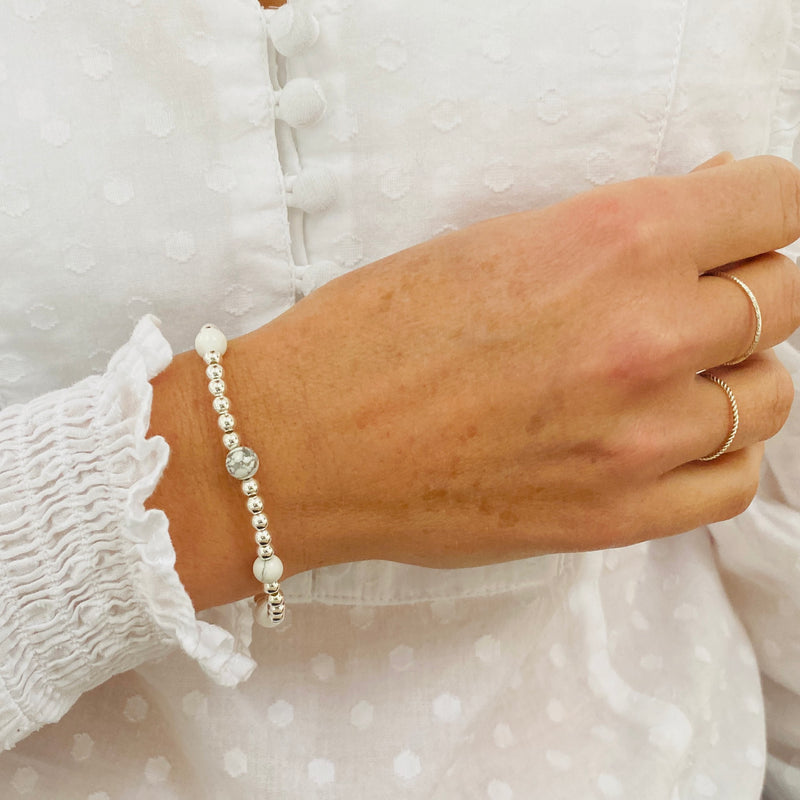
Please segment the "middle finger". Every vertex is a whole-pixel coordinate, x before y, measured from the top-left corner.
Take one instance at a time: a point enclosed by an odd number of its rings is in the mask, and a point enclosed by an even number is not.
[[[692,336],[696,344],[694,370],[699,371],[715,367],[740,358],[748,349],[753,341],[756,325],[753,304],[743,289],[733,281],[713,274],[705,274],[698,279]],[[761,312],[762,330],[756,352],[763,352],[789,337],[800,324],[800,271],[790,259],[776,252],[771,252],[724,268],[724,272],[737,277],[747,285],[755,297]]]

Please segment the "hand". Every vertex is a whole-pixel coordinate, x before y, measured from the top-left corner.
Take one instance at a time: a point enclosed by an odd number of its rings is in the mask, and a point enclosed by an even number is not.
[[[330,282],[266,326],[230,343],[240,377],[231,402],[247,411],[247,437],[263,462],[258,476],[276,550],[290,574],[321,565],[361,559],[385,559],[437,567],[471,566],[547,553],[614,547],[672,534],[738,514],[750,503],[757,486],[762,443],[782,426],[794,395],[790,378],[767,349],[786,338],[800,323],[800,275],[793,262],[773,252],[800,236],[800,171],[780,158],[760,157],[732,163],[724,156],[685,176],[646,178],[600,188],[548,208],[491,219],[396,254]],[[759,351],[737,367],[719,367],[746,352],[754,333],[753,309],[743,291],[731,281],[707,274],[724,266],[748,284],[760,302],[764,323]],[[728,382],[738,400],[742,422],[731,451],[713,462],[696,460],[717,450],[730,431],[730,406],[722,389],[696,373],[708,368]],[[248,536],[243,576],[255,556]]]

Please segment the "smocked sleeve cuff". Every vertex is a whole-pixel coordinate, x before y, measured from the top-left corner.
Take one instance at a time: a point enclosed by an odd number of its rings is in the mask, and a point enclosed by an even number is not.
[[[4,601],[0,607],[0,743],[5,750],[44,724],[60,719],[80,695],[115,675],[181,647],[216,682],[230,687],[248,678],[256,665],[248,653],[253,621],[245,601],[230,606],[224,616],[234,633],[196,618],[194,609],[174,567],[175,557],[164,512],[143,507],[162,476],[169,457],[169,445],[160,435],[147,439],[153,391],[149,381],[171,363],[173,353],[156,317],[148,314],[138,321],[130,339],[113,356],[104,375],[89,377],[68,388],[51,392],[23,405],[12,405],[0,412],[0,589]]]

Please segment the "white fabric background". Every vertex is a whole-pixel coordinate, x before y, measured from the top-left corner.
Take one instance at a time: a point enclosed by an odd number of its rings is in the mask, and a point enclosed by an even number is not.
[[[22,416],[33,398],[102,371],[144,313],[155,313],[174,352],[189,348],[199,325],[212,318],[232,337],[266,322],[320,283],[396,250],[485,217],[546,204],[598,185],[649,173],[681,173],[723,148],[741,157],[769,151],[791,158],[800,125],[798,58],[800,5],[785,0],[568,3],[314,0],[303,5],[320,20],[320,38],[312,48],[288,59],[276,53],[257,0],[92,3],[16,0],[0,7],[0,248],[4,292],[0,293],[0,404]],[[535,559],[482,569],[446,572],[371,562],[313,571],[284,583],[292,619],[279,631],[253,630],[251,652],[259,668],[236,688],[212,683],[181,651],[118,676],[83,696],[61,721],[30,736],[0,758],[0,782],[9,795],[48,798],[462,798],[758,798],[764,777],[770,735],[769,785],[773,797],[800,796],[798,744],[797,450],[796,415],[772,447],[761,499],[737,522],[616,551]],[[318,125],[294,130],[275,120],[276,89],[293,77],[317,79],[329,105]],[[312,215],[289,207],[285,181],[301,167],[331,169],[338,189],[332,208]],[[156,362],[158,330],[146,321],[122,355]],[[251,633],[237,606],[200,615],[233,630],[243,653]],[[174,581],[143,589],[154,608],[177,608],[183,598]],[[153,544],[166,545],[166,519],[149,518]],[[110,647],[114,634],[98,622],[93,635]],[[139,409],[147,408],[146,380],[139,376]],[[796,352],[786,345],[782,356],[798,372]],[[110,392],[122,380],[108,373],[101,384]]]

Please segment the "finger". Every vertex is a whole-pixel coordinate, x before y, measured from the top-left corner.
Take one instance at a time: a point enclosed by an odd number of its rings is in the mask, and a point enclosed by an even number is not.
[[[641,228],[648,232],[649,241],[664,248],[673,263],[689,262],[700,273],[787,246],[800,236],[800,170],[787,160],[771,156],[759,156],[680,176],[667,176],[645,179],[638,184],[639,194],[627,198],[641,210]]]
[[[732,452],[768,439],[775,435],[785,423],[792,405],[794,390],[791,377],[772,351],[756,354],[742,364],[735,367],[713,369],[712,374],[726,383],[734,396],[738,410],[738,431],[728,451]],[[687,461],[705,457],[717,451],[727,439],[732,429],[732,413],[731,402],[723,388],[699,374],[695,379],[691,406],[686,406],[678,436],[685,441]]]
[[[746,292],[733,281],[717,275],[704,275],[699,278],[691,333],[686,332],[700,344],[696,351],[694,369],[698,371],[736,360],[746,353],[754,340],[757,325],[754,306]],[[725,269],[725,273],[739,278],[751,291],[760,310],[761,331],[756,351],[768,350],[788,338],[800,325],[800,271],[792,260],[782,254],[771,252]]]
[[[691,375],[685,382],[675,378],[667,389],[642,399],[641,406],[630,415],[631,422],[624,424],[620,435],[635,451],[635,472],[645,479],[654,479],[682,465],[708,456],[718,451],[734,428],[731,403],[724,389],[701,375]],[[713,369],[711,373],[724,381],[730,388],[738,408],[738,429],[728,451],[733,452],[774,436],[786,421],[794,398],[791,376],[770,350],[756,355],[736,367]]]
[[[724,165],[732,162],[735,160],[733,155],[728,151],[724,151],[714,156],[696,167],[690,172],[697,172],[702,170]]]
[[[749,506],[756,494],[764,445],[757,444],[727,454],[712,462],[691,462],[668,473],[645,488],[635,487],[623,502],[632,526],[645,532],[644,538],[652,539],[688,531],[697,527],[737,516]]]

